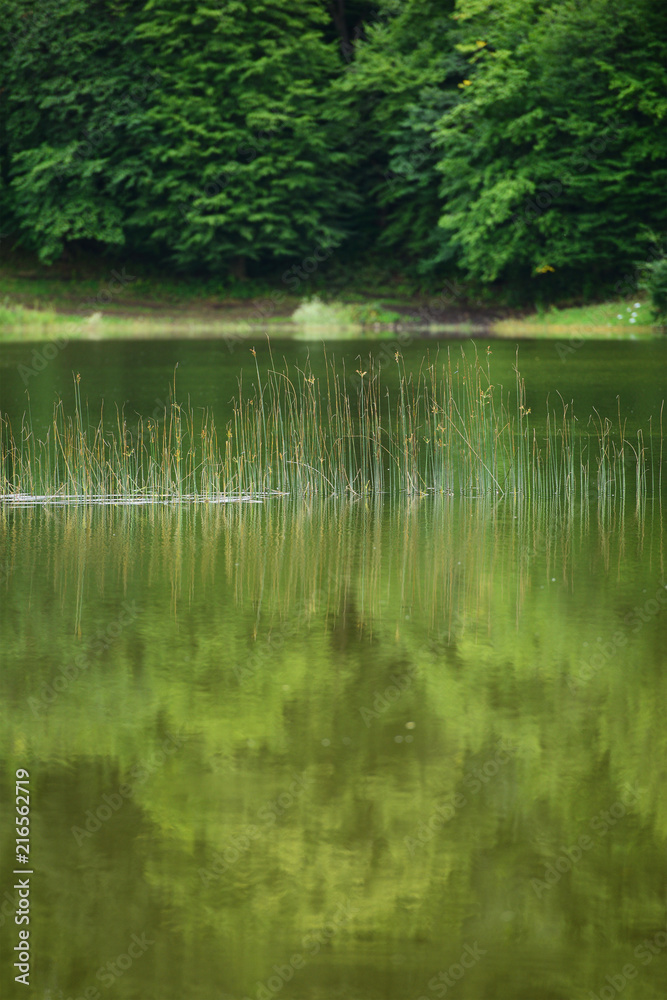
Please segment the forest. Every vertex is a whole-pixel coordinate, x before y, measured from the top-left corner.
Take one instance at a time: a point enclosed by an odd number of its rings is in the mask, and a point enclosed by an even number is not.
[[[667,281],[664,239],[667,229],[667,68],[667,5],[660,0],[420,0],[253,0],[4,0],[0,45],[0,255],[27,252],[44,264],[83,257],[145,262],[163,274],[282,279],[305,260],[353,272],[407,275],[429,289],[453,280],[491,301],[625,293],[638,269]]]

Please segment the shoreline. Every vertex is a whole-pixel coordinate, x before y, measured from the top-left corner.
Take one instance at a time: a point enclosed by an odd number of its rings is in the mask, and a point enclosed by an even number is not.
[[[250,340],[259,336],[303,342],[329,340],[399,341],[405,337],[425,340],[464,340],[472,338],[491,340],[536,339],[575,341],[590,340],[609,341],[658,340],[664,336],[659,326],[648,324],[574,324],[537,322],[520,318],[486,323],[470,322],[421,324],[416,322],[332,325],[328,324],[302,325],[290,320],[236,321],[210,319],[204,312],[181,317],[147,317],[143,314],[118,316],[98,313],[87,316],[21,309],[12,323],[0,306],[0,344],[27,344],[61,340],[76,341],[182,339],[217,339],[235,342]]]
[[[276,294],[269,292],[244,299],[212,293],[196,284],[165,286],[118,271],[109,283],[21,273],[8,274],[0,269],[0,343],[38,343],[50,340],[163,339],[189,338],[245,340],[266,334],[299,341],[360,339],[391,340],[408,336],[428,340],[493,339],[632,340],[661,338],[664,329],[650,320],[648,303],[636,299],[557,308],[541,311],[497,306],[445,305],[436,297],[422,296],[356,295],[331,301],[283,295],[278,302]]]

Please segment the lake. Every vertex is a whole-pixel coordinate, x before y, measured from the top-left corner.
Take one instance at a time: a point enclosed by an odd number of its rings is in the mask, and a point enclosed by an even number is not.
[[[254,504],[0,507],[2,614],[2,841],[5,873],[14,868],[14,772],[25,768],[30,775],[31,988],[46,1000],[245,1000],[539,1000],[664,1000],[667,921],[665,910],[667,794],[661,761],[667,757],[667,583],[663,508],[655,488],[637,506],[632,495],[606,503],[463,496],[274,497]],[[30,364],[32,345],[3,346],[3,409],[20,421],[28,389],[34,427],[42,432],[57,396],[70,400],[74,372],[93,411],[116,403],[145,416],[163,407],[176,369],[178,397],[213,409],[224,427],[240,373],[250,380],[256,367],[247,344],[166,342],[71,344],[25,385],[17,366]],[[561,392],[586,418],[593,407],[616,422],[619,393],[629,435],[657,424],[666,381],[667,342],[587,344],[564,356],[549,342],[522,344],[519,361],[539,434],[546,395]],[[11,969],[17,938],[12,874],[5,874],[0,918],[2,968]],[[389,362],[397,345],[361,341],[326,345],[353,372],[368,355]],[[321,370],[323,346],[273,342],[274,355]],[[490,363],[497,382],[513,385],[514,345],[492,342]],[[400,344],[406,366],[416,368],[433,344]],[[258,361],[266,368],[266,346],[257,340]]]

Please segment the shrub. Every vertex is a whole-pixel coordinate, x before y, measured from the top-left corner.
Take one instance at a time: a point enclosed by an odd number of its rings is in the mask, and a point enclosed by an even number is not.
[[[649,293],[652,311],[654,319],[663,325],[667,325],[667,254],[663,253],[653,260],[643,265],[641,287]]]

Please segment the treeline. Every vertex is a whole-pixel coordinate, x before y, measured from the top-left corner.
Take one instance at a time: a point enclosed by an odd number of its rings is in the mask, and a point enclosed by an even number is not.
[[[526,297],[618,286],[640,261],[655,259],[667,230],[667,69],[667,4],[655,0],[291,0],[3,0],[0,40],[0,230],[7,245],[36,252],[45,263],[76,252],[113,251],[196,273],[268,274],[315,253],[351,268],[372,260],[431,284],[452,277],[493,294],[508,288]]]

